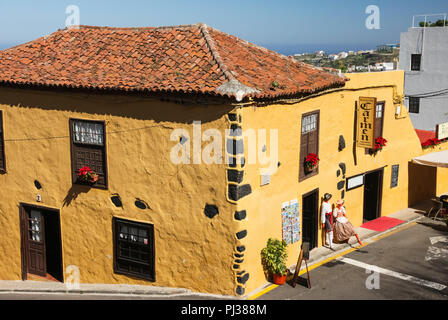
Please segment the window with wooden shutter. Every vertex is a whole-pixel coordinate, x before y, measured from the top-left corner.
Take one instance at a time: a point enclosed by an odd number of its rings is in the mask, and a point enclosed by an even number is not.
[[[0,172],[6,172],[5,149],[4,146],[4,142],[3,123],[3,112],[4,111],[0,110]]]
[[[409,97],[409,110],[408,108],[409,113],[419,113],[420,102],[420,98],[418,97]]]
[[[151,224],[141,223],[117,218],[113,218],[114,232],[114,272],[133,276],[153,281],[155,281],[155,267],[154,226]]]
[[[98,176],[98,180],[92,187],[107,188],[106,142],[105,129],[104,122],[73,119],[70,119],[70,128],[72,168],[72,175],[73,183],[78,183],[79,168],[80,169],[88,165]]]
[[[301,127],[300,150],[299,178],[299,182],[300,181],[317,174],[319,169],[318,166],[312,173],[306,173],[304,167],[304,161],[308,154],[313,153],[318,155],[319,137],[319,111],[316,111],[302,115]]]
[[[376,106],[375,115],[375,120],[374,139],[376,139],[383,136],[384,113],[385,109],[385,101],[379,101],[381,102],[377,102]]]

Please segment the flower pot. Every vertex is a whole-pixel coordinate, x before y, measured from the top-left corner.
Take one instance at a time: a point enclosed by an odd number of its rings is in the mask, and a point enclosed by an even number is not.
[[[273,280],[274,284],[281,285],[285,284],[286,280],[286,275],[273,274]]]
[[[304,170],[306,171],[304,172],[308,174],[313,172],[317,167],[318,166],[305,166]]]

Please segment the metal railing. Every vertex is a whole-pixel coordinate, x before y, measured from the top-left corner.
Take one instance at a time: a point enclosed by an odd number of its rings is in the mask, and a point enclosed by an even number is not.
[[[442,18],[443,16],[443,19],[437,19],[439,20],[443,20],[443,26],[436,26],[439,27],[448,27],[447,18],[447,13],[443,13],[441,14],[434,14],[418,15],[414,15],[412,21],[412,28],[423,28],[430,27],[430,25],[428,25],[432,22],[428,20],[428,18],[433,17],[437,17]],[[416,18],[418,18],[419,17],[424,17],[424,19],[417,19],[419,24],[420,23],[422,22],[424,23],[423,26],[415,26]]]

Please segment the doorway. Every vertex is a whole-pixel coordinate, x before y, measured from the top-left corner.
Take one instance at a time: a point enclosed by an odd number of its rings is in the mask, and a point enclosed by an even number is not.
[[[33,205],[21,204],[20,209],[21,239],[22,269],[22,279],[26,280],[30,277],[37,276],[50,280],[63,282],[62,258],[62,254],[60,220],[60,215],[58,210],[51,209]]]
[[[302,196],[302,242],[309,242],[309,248],[310,250],[317,247],[318,233],[318,209],[319,189],[316,189]]]
[[[381,216],[382,191],[383,185],[383,169],[379,169],[365,174],[364,181],[364,196],[363,219],[363,223],[373,220]]]

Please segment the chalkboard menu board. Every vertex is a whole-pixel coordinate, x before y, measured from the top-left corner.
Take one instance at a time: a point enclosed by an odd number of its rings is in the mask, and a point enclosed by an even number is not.
[[[391,181],[391,188],[396,187],[398,184],[399,166],[400,165],[394,165],[392,166]]]

